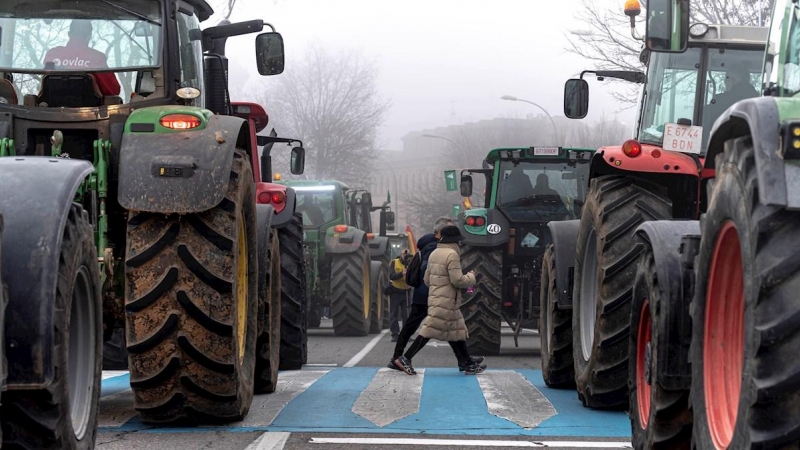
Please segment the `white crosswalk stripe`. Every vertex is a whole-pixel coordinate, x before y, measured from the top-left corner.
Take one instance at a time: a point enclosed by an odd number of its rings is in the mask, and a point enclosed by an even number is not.
[[[358,398],[352,408],[352,412],[361,416],[378,426],[382,427],[408,416],[418,412],[424,378],[424,369],[419,369],[416,376],[409,376],[402,372],[382,367],[376,374],[368,386]]]
[[[109,396],[101,398],[101,406],[98,418],[98,426],[101,428],[116,428],[121,426],[138,414],[133,407],[133,392],[129,389]]]
[[[280,374],[275,392],[267,395],[259,395],[254,398],[250,411],[244,421],[236,423],[235,426],[254,427],[261,427],[270,425],[285,406],[298,395],[306,390],[324,375],[330,371],[326,370],[310,371],[304,370],[285,372]]]
[[[537,388],[532,385],[522,374],[509,370],[499,370],[486,372],[476,377],[480,385],[490,413],[510,421],[524,428],[529,429],[536,427],[545,420],[557,414],[556,410]]]

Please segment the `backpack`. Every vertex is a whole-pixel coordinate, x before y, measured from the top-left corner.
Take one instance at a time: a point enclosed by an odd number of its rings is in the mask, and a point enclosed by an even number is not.
[[[421,251],[417,251],[412,258],[406,269],[406,273],[405,280],[407,285],[415,288],[420,286],[422,282],[420,274],[421,265],[422,265],[421,255]]]

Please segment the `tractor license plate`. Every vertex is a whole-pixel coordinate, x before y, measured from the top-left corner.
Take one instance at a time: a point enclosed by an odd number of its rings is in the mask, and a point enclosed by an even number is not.
[[[702,126],[692,126],[667,123],[665,126],[663,138],[663,149],[665,150],[695,154],[700,154],[703,130]]]

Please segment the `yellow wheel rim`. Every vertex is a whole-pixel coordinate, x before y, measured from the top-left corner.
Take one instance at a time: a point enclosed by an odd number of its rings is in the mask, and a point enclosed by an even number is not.
[[[365,256],[363,266],[363,293],[364,315],[365,319],[369,319],[370,315],[370,305],[371,301],[370,288],[370,275],[369,277],[370,259]]]
[[[239,362],[242,365],[245,352],[245,338],[247,321],[246,317],[247,313],[248,295],[248,256],[247,241],[245,231],[244,220],[241,220],[239,225],[238,242],[238,252],[236,301],[237,317],[237,346]]]

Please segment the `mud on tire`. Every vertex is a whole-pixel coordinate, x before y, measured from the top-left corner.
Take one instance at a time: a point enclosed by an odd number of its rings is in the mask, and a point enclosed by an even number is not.
[[[307,329],[306,280],[305,263],[303,251],[303,241],[302,214],[296,212],[289,224],[277,231],[280,242],[281,268],[281,309],[280,370],[297,370],[301,368],[307,357]]]
[[[658,382],[656,375],[659,371],[658,362],[658,351],[669,348],[668,338],[658,326],[663,309],[659,306],[661,298],[653,251],[650,245],[645,244],[646,248],[636,273],[634,296],[631,309],[631,323],[629,347],[629,413],[632,430],[632,442],[635,449],[690,449],[692,433],[692,414],[689,408],[689,391],[682,389],[669,389]]]
[[[85,211],[74,203],[69,212],[60,251],[59,274],[52,320],[55,346],[53,350],[53,382],[46,389],[3,392],[3,448],[44,449],[93,449],[95,443],[102,369],[102,306],[100,292],[100,277],[92,226]]]
[[[546,248],[543,257],[541,279],[539,331],[541,344],[542,375],[547,386],[553,388],[574,388],[574,366],[572,350],[573,346],[572,325],[572,309],[558,309],[556,303],[557,294],[555,257],[553,244],[549,244]]]
[[[715,184],[710,198],[708,211],[701,220],[702,237],[696,263],[696,290],[691,308],[693,332],[690,353],[692,372],[692,406],[694,414],[693,439],[698,448],[711,447],[713,428],[719,431],[724,420],[709,411],[706,398],[714,395],[715,387],[732,388],[725,400],[731,409],[719,407],[714,409],[734,412],[732,421],[727,424],[732,432],[727,436],[731,449],[796,447],[800,441],[800,422],[796,413],[800,398],[796,380],[800,367],[797,356],[800,351],[800,304],[796,301],[800,277],[800,241],[796,238],[800,225],[800,214],[759,203],[758,183],[751,137],[743,137],[726,142],[724,154],[717,156]],[[731,339],[742,352],[728,351],[729,367],[740,364],[741,370],[737,377],[736,370],[716,372],[711,364],[706,365],[707,358],[716,359],[720,352],[707,341],[706,319],[716,316],[706,312],[710,302],[724,308],[729,330],[737,332],[742,339]],[[736,241],[718,242],[732,230],[737,235],[742,265],[738,269],[724,260],[733,261],[737,253],[722,253],[715,258],[715,249],[736,248]],[[738,288],[731,282],[740,268],[743,276]],[[713,268],[716,259],[722,277],[717,281]],[[741,305],[732,300],[741,295]],[[740,389],[732,389],[738,382]]]
[[[659,193],[659,186],[626,176],[608,175],[592,179],[586,201],[582,211],[577,244],[572,316],[574,369],[578,395],[584,406],[603,408],[626,406],[628,401],[627,381],[628,375],[628,349],[632,292],[635,273],[643,246],[634,240],[634,231],[643,221],[667,219],[672,216],[671,200]]]
[[[502,250],[498,248],[488,248],[465,246],[462,258],[464,274],[473,270],[476,275],[476,285],[472,295],[462,289],[463,301],[461,308],[468,330],[469,336],[467,342],[469,353],[476,355],[498,355],[500,351],[501,335],[501,315],[500,310],[502,286]]]
[[[134,405],[143,421],[160,423],[184,420],[194,423],[217,423],[241,420],[248,411],[253,397],[258,290],[255,204],[252,172],[246,154],[236,151],[225,196],[219,205],[204,213],[166,216],[160,214],[132,213],[128,221],[126,259],[126,329]]]
[[[330,288],[331,302],[331,310],[334,332],[338,336],[366,336],[369,330],[370,322],[370,316],[369,305],[371,301],[370,288],[370,261],[369,254],[366,244],[362,244],[356,251],[344,254],[336,254],[332,256]]]

